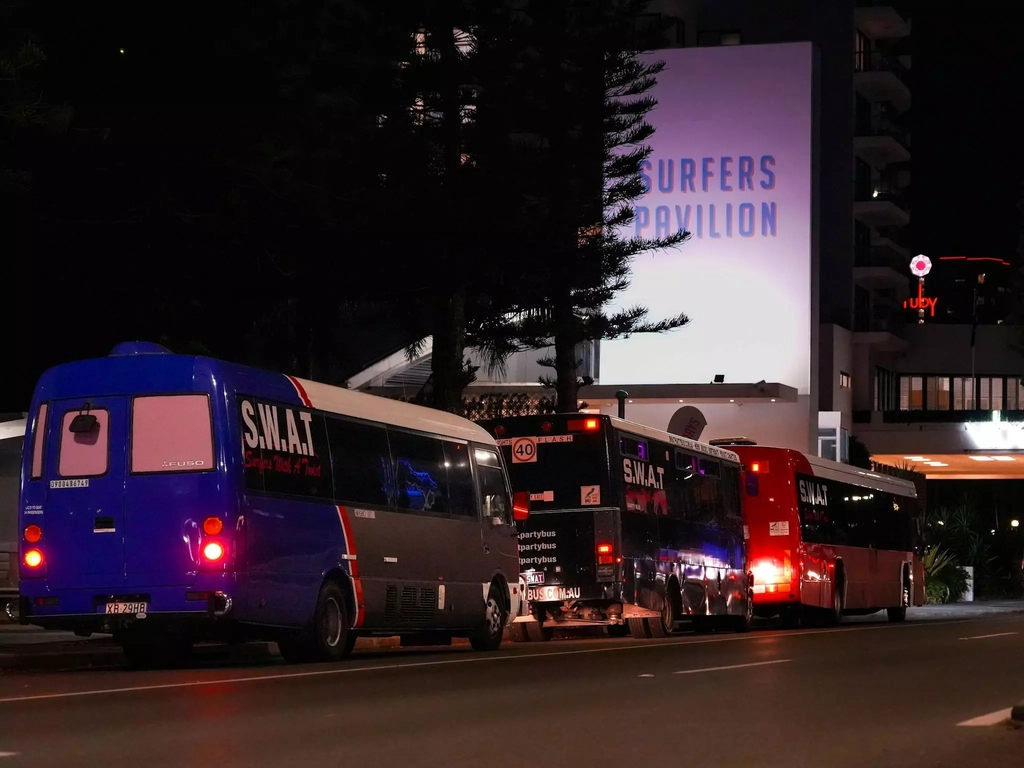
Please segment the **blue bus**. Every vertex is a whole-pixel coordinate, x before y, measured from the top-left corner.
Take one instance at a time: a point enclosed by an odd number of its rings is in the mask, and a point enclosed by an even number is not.
[[[20,512],[20,622],[82,634],[111,633],[137,667],[183,663],[197,641],[277,641],[284,659],[295,662],[338,660],[350,652],[359,635],[401,636],[404,644],[439,643],[466,636],[477,650],[496,650],[522,603],[515,521],[529,515],[529,497],[512,496],[502,455],[491,435],[472,422],[443,412],[202,357],[176,355],[157,345],[135,342],[118,345],[108,357],[64,364],[44,373],[31,403],[23,461]]]

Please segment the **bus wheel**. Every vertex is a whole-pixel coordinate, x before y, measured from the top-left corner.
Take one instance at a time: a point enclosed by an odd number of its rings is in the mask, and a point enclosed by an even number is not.
[[[289,634],[279,638],[278,643],[281,656],[290,663],[333,662],[339,661],[351,653],[356,641],[355,634],[351,631],[345,596],[340,587],[335,582],[326,582],[321,589],[313,619],[309,626],[295,634]]]
[[[473,649],[479,651],[496,651],[500,646],[503,638],[505,625],[508,615],[495,584],[491,584],[485,606],[484,625],[473,633],[470,637],[470,642]]]
[[[828,611],[826,617],[829,626],[835,626],[841,623],[844,606],[843,591],[844,583],[840,580],[833,581],[832,600],[832,606]]]
[[[666,587],[666,592],[660,620],[646,619],[648,627],[649,637],[662,638],[670,636],[674,630],[677,619],[680,612],[677,606],[680,601],[675,598],[678,591],[674,581],[670,581]]]
[[[629,618],[628,622],[630,633],[634,638],[641,639],[651,637],[650,630],[650,625],[647,620],[640,618]]]

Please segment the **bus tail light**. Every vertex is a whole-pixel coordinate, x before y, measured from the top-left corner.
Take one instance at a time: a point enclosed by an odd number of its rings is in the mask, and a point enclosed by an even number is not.
[[[530,493],[527,491],[518,491],[513,494],[513,520],[519,522],[524,521],[529,518],[530,510]]]
[[[568,431],[597,431],[600,426],[600,421],[596,418],[589,418],[585,419],[580,419],[572,420],[567,423],[567,427]]]
[[[219,535],[222,531],[224,526],[222,520],[216,517],[207,517],[203,522],[203,531],[206,535],[213,536]]]
[[[204,546],[203,551],[204,558],[208,561],[213,562],[218,562],[225,556],[224,547],[217,542],[209,542]]]
[[[31,544],[39,543],[42,537],[42,529],[37,525],[28,525],[24,531],[24,537],[25,541]]]
[[[506,432],[506,428],[502,425],[497,425],[494,429],[495,436],[500,438],[504,436]]]
[[[24,556],[24,562],[26,566],[33,569],[41,566],[43,562],[43,554],[37,549],[29,549]]]
[[[596,549],[598,558],[598,564],[603,565],[608,565],[614,563],[613,548],[612,544],[602,543],[597,545]]]
[[[769,587],[773,585],[786,584],[792,582],[792,569],[788,564],[784,567],[780,567],[777,561],[773,560],[765,559],[756,562],[751,569],[755,579],[755,583]]]
[[[750,463],[749,468],[752,473],[765,474],[769,473],[769,465],[767,461],[754,461]]]

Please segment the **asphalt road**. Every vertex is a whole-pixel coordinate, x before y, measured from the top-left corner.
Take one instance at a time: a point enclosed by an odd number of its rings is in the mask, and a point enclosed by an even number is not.
[[[595,640],[513,645],[488,656],[465,649],[361,654],[338,666],[291,667],[280,663],[149,673],[121,671],[12,675],[0,677],[0,768],[11,766],[276,766],[417,766],[502,768],[705,764],[730,768],[782,767],[1019,768],[1024,765],[1024,729],[1005,725],[964,726],[959,723],[1005,710],[1024,697],[1024,615],[969,621],[869,624],[823,630],[755,632],[749,635],[680,636],[666,641]]]

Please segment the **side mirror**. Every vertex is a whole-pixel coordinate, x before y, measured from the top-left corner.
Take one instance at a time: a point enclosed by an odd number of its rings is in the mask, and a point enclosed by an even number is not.
[[[513,494],[513,519],[518,522],[524,521],[529,517],[530,511],[530,495],[528,491],[518,491]]]

